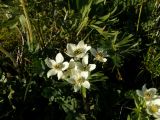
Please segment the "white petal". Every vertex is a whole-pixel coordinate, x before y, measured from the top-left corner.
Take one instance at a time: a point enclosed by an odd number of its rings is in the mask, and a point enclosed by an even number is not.
[[[86,82],[82,83],[82,86],[88,89],[90,88],[90,83],[88,81],[84,81]]]
[[[96,56],[97,52],[96,49],[92,48],[91,47],[90,51],[93,56]]]
[[[144,97],[144,95],[142,91],[138,90],[136,90],[137,95],[141,97]]]
[[[73,79],[77,79],[75,78],[77,77],[79,73],[77,69],[71,69],[71,76]]]
[[[49,79],[49,77],[57,74],[57,71],[53,69],[52,69],[47,72],[47,76]]]
[[[69,63],[69,69],[75,68],[75,64],[76,64],[74,60],[72,58]]]
[[[80,47],[81,48],[82,47],[83,49],[84,45],[84,41],[82,40],[78,43],[77,47],[79,48]]]
[[[86,48],[86,52],[87,51],[91,49],[91,46],[87,46]]]
[[[152,102],[150,101],[145,101],[146,105],[149,106],[149,104]]]
[[[74,85],[74,92],[77,92],[81,87],[77,85]]]
[[[75,82],[73,78],[68,78],[70,79],[65,80],[71,84],[75,84]]]
[[[85,56],[86,52],[82,52],[81,54],[75,56],[79,59],[80,58],[83,58]]]
[[[146,85],[145,83],[142,87],[142,90],[143,92],[147,90]]]
[[[103,58],[103,62],[106,62],[108,60],[105,58]]]
[[[87,53],[83,58],[82,60],[82,64],[85,65],[89,64],[88,63],[88,57],[89,57]]]
[[[74,51],[76,48],[75,44],[67,44],[67,53],[66,54],[71,57],[73,57],[74,53]]]
[[[62,63],[64,60],[64,58],[61,53],[58,53],[56,56],[56,62],[58,63]]]
[[[155,115],[154,113],[153,116],[156,118],[160,118],[160,108],[157,113],[156,111]]]
[[[46,65],[50,68],[53,68],[53,65],[57,63],[53,60],[49,58],[46,58],[45,61]]]
[[[151,114],[150,107],[149,105],[146,109],[146,112],[150,115],[154,114],[152,112]]]
[[[82,63],[78,62],[76,64],[77,69],[82,71],[83,70],[83,66]]]
[[[62,78],[63,74],[62,71],[59,71],[57,74],[58,80]]]
[[[69,63],[68,62],[64,62],[63,65],[62,71],[66,70],[69,66]]]
[[[155,88],[151,88],[147,90],[151,93],[153,94],[151,95],[155,95],[157,91],[157,89]]]
[[[84,79],[87,79],[89,75],[89,71],[83,71],[82,70],[81,75]]]
[[[69,73],[70,72],[67,71],[63,72],[63,74],[61,78],[62,79],[68,81],[67,79],[69,78]]]
[[[95,69],[96,67],[96,65],[94,64],[89,64],[89,71],[91,71]]]
[[[155,99],[153,102],[154,104],[159,105],[160,105],[160,99]]]

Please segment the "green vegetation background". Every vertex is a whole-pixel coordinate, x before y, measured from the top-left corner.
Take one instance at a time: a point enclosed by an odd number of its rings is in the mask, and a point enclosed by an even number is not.
[[[26,120],[30,119],[41,120],[111,120],[123,120],[127,119],[127,116],[133,112],[133,108],[135,107],[133,98],[131,97],[135,90],[140,88],[145,83],[149,86],[160,88],[159,76],[160,74],[160,49],[159,45],[160,31],[160,0],[0,0],[0,85],[0,119],[5,120]],[[65,52],[67,43],[77,43],[81,40],[83,40],[88,44],[95,48],[100,47],[106,50],[109,55],[107,63],[103,64],[97,63],[98,67],[91,79],[91,89],[87,93],[87,97],[85,102],[80,94],[74,93],[70,86],[63,81],[59,81],[55,78],[49,79],[45,76],[48,70],[43,60],[47,57],[54,58],[59,51],[63,53]],[[135,120],[134,115],[130,115]]]

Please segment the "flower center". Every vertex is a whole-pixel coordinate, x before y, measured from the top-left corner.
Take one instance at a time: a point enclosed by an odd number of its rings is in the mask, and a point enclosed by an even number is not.
[[[150,100],[152,97],[152,93],[150,92],[146,92],[145,91],[144,96],[146,100]]]
[[[74,52],[74,55],[78,55],[82,53],[83,53],[83,49],[82,48],[78,48],[80,49],[76,49]]]
[[[103,58],[104,56],[102,52],[98,52],[96,55],[96,59],[99,60]]]
[[[153,104],[153,105],[150,106],[150,110],[153,114],[154,113],[158,112],[158,108],[160,108],[158,106]]]
[[[76,78],[76,84],[80,84],[81,85],[84,81],[85,80],[81,77],[80,76],[77,80]]]
[[[88,66],[87,65],[83,65],[82,71],[88,71]]]
[[[54,68],[60,70],[63,68],[63,64],[59,63],[59,64],[54,65]]]

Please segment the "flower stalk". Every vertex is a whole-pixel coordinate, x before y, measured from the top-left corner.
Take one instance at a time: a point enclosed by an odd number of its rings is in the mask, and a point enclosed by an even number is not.
[[[87,88],[83,87],[81,89],[82,99],[83,97],[83,103],[84,111],[87,112],[87,107],[88,109],[87,105],[86,100],[87,95],[86,97],[86,89]]]

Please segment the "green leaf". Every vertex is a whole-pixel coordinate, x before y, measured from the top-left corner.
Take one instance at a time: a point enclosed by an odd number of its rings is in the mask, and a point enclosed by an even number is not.
[[[3,21],[1,21],[0,26],[0,27],[4,28],[2,27],[7,27],[11,29],[15,28],[16,25],[17,27],[19,16],[16,16],[16,17]]]
[[[94,4],[98,4],[106,1],[104,0],[95,0]]]
[[[88,4],[84,5],[80,11],[82,15],[82,21],[86,16],[87,18],[91,9],[91,7],[93,0],[89,0]]]
[[[100,34],[106,38],[113,36],[115,33],[114,32],[112,33],[107,32],[109,31],[104,31],[104,29],[99,27],[95,25],[90,25],[90,27],[96,29]]]
[[[82,29],[88,25],[88,19],[90,18],[86,17],[84,19],[79,25],[77,29],[78,33],[77,31],[77,37],[79,34],[82,30]]]
[[[6,57],[10,58],[10,59],[13,63],[14,67],[17,67],[17,65],[16,61],[11,54],[7,51],[0,45],[0,52],[1,52],[6,55]]]
[[[108,78],[109,80],[108,76],[105,75],[101,72],[97,72],[95,73],[90,75],[89,79],[91,83],[98,82],[102,82],[107,80]]]
[[[103,23],[105,22],[99,21],[94,21],[96,22],[91,21],[96,25],[98,25]]]
[[[11,87],[10,85],[9,89],[10,91],[8,97],[9,100],[13,99],[13,95],[15,92]]]
[[[122,65],[122,60],[120,56],[116,54],[111,57],[115,66],[117,67],[121,67]]]
[[[22,27],[23,32],[26,32],[27,26],[26,19],[24,15],[20,15],[19,20]]]
[[[134,40],[130,38],[134,37],[132,36],[134,35],[130,34],[129,35],[124,38],[124,39],[117,43],[117,46],[120,46],[118,47],[123,46],[132,41]]]
[[[129,114],[127,117],[127,120],[132,120]]]
[[[114,13],[116,13],[114,12],[118,9],[117,8],[116,6],[113,11],[108,13],[108,14],[101,17],[99,19],[104,22],[104,21],[108,20],[110,16]]]

